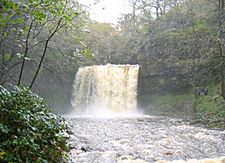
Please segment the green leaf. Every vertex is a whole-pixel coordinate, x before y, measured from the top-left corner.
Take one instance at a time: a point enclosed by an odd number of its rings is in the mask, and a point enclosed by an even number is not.
[[[94,55],[92,53],[90,48],[86,48],[83,52],[84,59],[85,58],[94,59]]]
[[[12,55],[10,54],[6,54],[4,55],[3,56],[5,61],[7,61],[11,59]]]
[[[46,109],[46,106],[44,100],[35,94],[32,93],[29,89],[22,87],[15,87],[11,92],[1,86],[0,87],[0,107],[1,105],[0,114],[0,131],[1,135],[0,152],[8,151],[5,153],[0,153],[0,159],[6,159],[6,161],[17,162],[37,162],[37,158],[41,158],[38,160],[47,160],[44,162],[62,162],[62,159],[64,159],[64,153],[68,148],[66,142],[68,138],[64,133],[68,131],[68,127],[65,128],[64,119],[59,116],[55,115]]]

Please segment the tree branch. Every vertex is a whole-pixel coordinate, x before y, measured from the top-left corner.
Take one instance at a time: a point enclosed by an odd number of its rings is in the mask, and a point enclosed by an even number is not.
[[[22,84],[21,83],[21,81],[23,73],[25,63],[29,48],[28,47],[29,39],[31,31],[34,21],[33,18],[29,27],[28,33],[26,38],[25,49],[25,54],[24,54],[21,68],[19,78],[17,86],[18,85]]]
[[[46,41],[45,44],[44,50],[40,61],[37,69],[31,83],[29,87],[31,89],[36,79],[41,67],[43,61],[46,54],[47,48],[48,48],[48,44],[51,39],[55,34],[58,30],[62,28],[61,21],[62,23],[62,18],[60,18],[60,20],[58,22],[56,27],[52,33]]]

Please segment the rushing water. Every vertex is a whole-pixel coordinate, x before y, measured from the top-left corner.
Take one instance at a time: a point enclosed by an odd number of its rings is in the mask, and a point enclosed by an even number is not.
[[[127,116],[127,112],[136,112],[136,97],[138,70],[138,65],[112,65],[108,64],[103,66],[90,66],[79,69],[76,75],[74,87],[74,94],[71,100],[76,113],[86,113],[86,115],[94,115],[102,118],[86,117],[67,117],[68,122],[71,123],[73,134],[71,135],[69,145],[71,149],[70,154],[71,162],[78,163],[134,163],[154,162],[160,160],[183,160],[211,158],[225,156],[225,131],[210,130],[200,127],[191,126],[181,120],[163,117],[139,116],[135,116],[131,114]],[[112,117],[115,115],[125,115],[124,117]]]
[[[73,127],[73,134],[70,140],[70,146],[71,150],[70,155],[72,162],[79,163],[117,163],[125,162],[130,163],[134,162],[138,163],[147,162],[154,162],[158,160],[185,160],[194,159],[217,158],[225,155],[225,131],[211,130],[205,128],[192,126],[178,119],[173,119],[165,117],[141,116],[134,117],[103,118],[90,118],[81,117],[67,118]]]
[[[107,112],[111,112],[115,113],[119,112],[136,111],[136,95],[138,74],[139,65],[116,65],[108,64],[106,65],[90,66],[79,68],[78,72],[77,72],[74,84],[74,92],[73,97],[71,101],[73,106],[76,113],[81,113],[85,112],[88,113],[92,112],[96,112],[96,107],[98,111]]]

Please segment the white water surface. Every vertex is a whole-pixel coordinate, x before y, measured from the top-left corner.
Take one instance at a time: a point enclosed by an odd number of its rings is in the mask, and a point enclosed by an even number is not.
[[[225,156],[225,131],[215,130],[211,130],[201,127],[192,126],[182,120],[159,116],[137,115],[112,117],[80,116],[67,116],[66,118],[72,127],[73,134],[71,136],[69,145],[71,149],[70,154],[71,162],[80,163],[122,163],[120,162],[134,163],[155,162],[159,160],[186,160],[195,159],[218,158]]]

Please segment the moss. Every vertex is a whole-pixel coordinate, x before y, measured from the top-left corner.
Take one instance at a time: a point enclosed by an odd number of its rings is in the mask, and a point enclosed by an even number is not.
[[[210,92],[208,96],[200,97],[197,102],[197,109],[196,107],[197,113],[194,119],[197,119],[202,123],[209,127],[216,128],[224,128],[225,130],[225,100],[218,94],[217,85],[213,85],[209,87],[209,92]]]
[[[157,95],[145,96],[143,97],[142,101],[143,101],[149,104],[147,108],[154,113],[156,112],[158,115],[158,111],[161,115],[173,116],[178,117],[182,115],[182,117],[186,116],[190,116],[193,118],[191,118],[193,123],[199,123],[203,124],[208,127],[213,128],[220,128],[225,129],[225,101],[218,93],[217,87],[219,87],[215,84],[212,84],[209,88],[209,94],[206,96],[198,97],[196,98],[193,93],[190,92],[182,94]],[[194,112],[193,104],[196,104],[196,112]]]
[[[191,93],[188,93],[184,94],[178,94],[160,95],[154,95],[143,97],[145,98],[141,100],[147,102],[152,106],[154,106],[152,111],[161,112],[161,114],[166,115],[173,116],[177,116],[181,114],[182,113],[188,114],[192,112],[193,112],[192,106],[193,104],[194,97]]]

